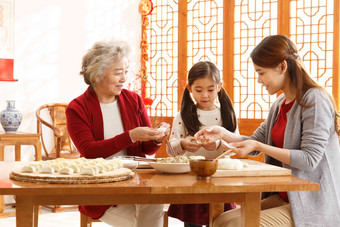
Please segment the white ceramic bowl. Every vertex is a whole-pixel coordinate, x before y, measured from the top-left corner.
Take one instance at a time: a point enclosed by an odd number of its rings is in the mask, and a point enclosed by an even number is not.
[[[153,162],[148,163],[157,171],[164,173],[187,173],[191,171],[189,163],[165,163]]]
[[[130,160],[121,160],[123,164],[123,166],[124,168],[133,169],[137,168],[138,164],[138,161]]]

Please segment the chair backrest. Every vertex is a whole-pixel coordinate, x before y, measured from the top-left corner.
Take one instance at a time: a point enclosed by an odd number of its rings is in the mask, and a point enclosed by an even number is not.
[[[79,154],[73,144],[67,130],[67,125],[65,111],[68,104],[66,103],[52,103],[48,104],[41,105],[36,111],[37,123],[37,132],[40,136],[41,140],[45,153],[47,159],[64,157],[65,158],[78,158]],[[49,128],[53,131],[54,139],[54,145],[51,151],[47,151],[45,143],[43,134],[42,125],[43,125]],[[42,116],[42,110],[47,110],[51,118],[49,123],[47,119],[44,120]]]

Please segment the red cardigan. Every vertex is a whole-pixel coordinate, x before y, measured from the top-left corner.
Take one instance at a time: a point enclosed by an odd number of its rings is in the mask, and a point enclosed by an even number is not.
[[[133,143],[129,135],[129,130],[142,126],[152,127],[148,117],[146,109],[140,96],[133,92],[123,89],[121,93],[117,98],[118,103],[125,132],[114,137],[113,138],[104,140],[103,120],[99,101],[91,85],[82,95],[70,102],[66,110],[67,128],[72,140],[82,157],[89,158],[106,158],[126,148],[128,155],[145,157],[145,154],[151,155],[157,152],[161,148],[152,141],[144,142],[139,141]],[[105,206],[79,206],[79,211],[92,218],[98,219],[103,215],[110,206],[111,205]]]

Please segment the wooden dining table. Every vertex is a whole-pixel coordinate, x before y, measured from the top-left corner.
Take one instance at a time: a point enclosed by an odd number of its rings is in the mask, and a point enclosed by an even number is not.
[[[9,179],[9,173],[13,170],[19,168],[24,163],[16,162],[0,162],[0,195],[15,195],[16,203],[16,227],[32,227],[34,222],[34,207],[41,205],[97,205],[120,204],[185,204],[210,203],[210,226],[212,226],[212,222],[216,216],[223,212],[223,203],[237,202],[241,205],[242,221],[242,227],[259,226],[260,220],[260,208],[261,192],[298,191],[314,191],[319,190],[319,184],[293,176],[271,176],[249,177],[220,177],[205,179],[198,179],[193,173],[177,174],[164,174],[156,172],[154,169],[136,169],[134,178],[128,180],[112,183],[90,184],[52,184],[32,183],[16,181]]]

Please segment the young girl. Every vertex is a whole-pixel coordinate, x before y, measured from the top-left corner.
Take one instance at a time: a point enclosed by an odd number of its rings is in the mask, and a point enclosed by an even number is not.
[[[204,127],[217,125],[222,126],[230,131],[235,132],[237,129],[237,123],[235,114],[232,103],[226,92],[222,87],[220,73],[216,65],[208,61],[203,61],[195,64],[190,70],[188,74],[188,84],[183,94],[180,113],[173,119],[172,131],[170,135],[170,143],[173,148],[173,154],[170,150],[166,150],[170,156],[187,155],[185,156],[197,155],[214,158],[221,154],[224,150],[223,146],[220,146],[220,142],[214,142],[201,144],[197,143],[193,136],[198,131]],[[169,216],[182,220],[186,226],[209,225],[209,204],[185,204],[183,205],[171,205],[168,212]],[[235,204],[225,204],[225,210],[235,209]],[[218,107],[215,103],[217,96],[220,104]],[[191,92],[193,99],[190,97]]]

